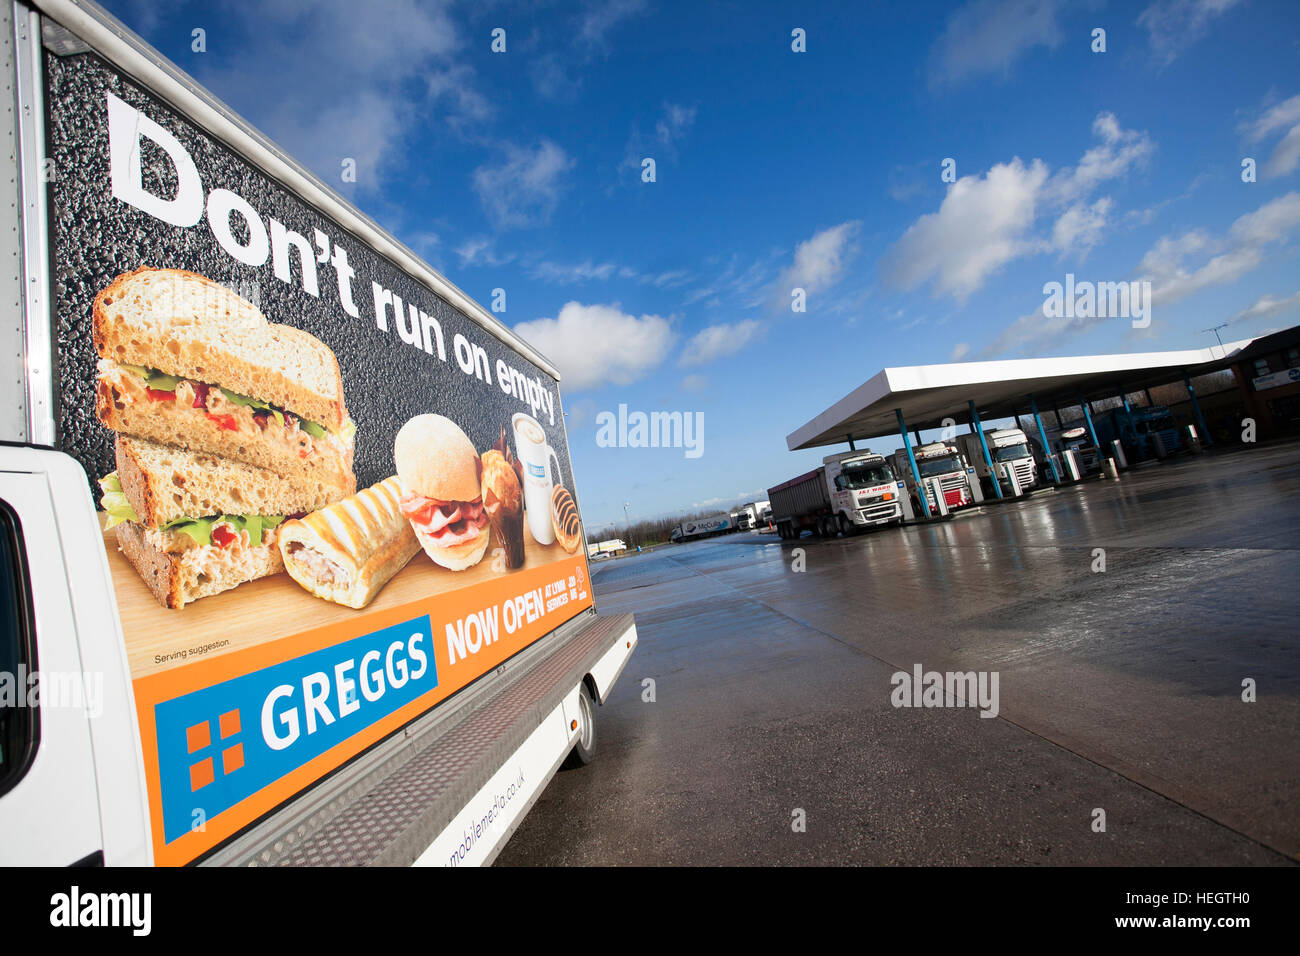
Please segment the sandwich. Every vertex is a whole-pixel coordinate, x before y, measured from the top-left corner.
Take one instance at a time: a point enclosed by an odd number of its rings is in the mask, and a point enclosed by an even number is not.
[[[191,602],[283,570],[284,565],[275,543],[284,516],[320,509],[338,496],[335,487],[306,478],[285,478],[255,467],[120,435],[115,442],[116,470],[100,481],[107,528],[114,528],[119,547],[163,607],[180,608]]]
[[[298,519],[285,522],[278,531],[278,547],[288,574],[306,590],[318,597],[355,609],[365,608],[387,582],[410,561],[422,546],[399,506],[403,490],[396,475],[358,493]]]
[[[266,321],[256,307],[205,278],[185,271],[143,268],[120,276],[94,298],[92,331],[99,358],[95,416],[109,428],[123,434],[249,464],[283,476],[330,484],[343,496],[355,492],[353,461],[355,428],[345,408],[339,364],[330,349],[308,332]]]
[[[481,461],[471,441],[455,423],[440,415],[426,414],[409,419],[395,438],[394,457],[397,473],[404,491],[399,505],[427,555],[438,565],[457,571],[474,566],[481,560],[489,544],[489,517],[484,508],[481,487]]]

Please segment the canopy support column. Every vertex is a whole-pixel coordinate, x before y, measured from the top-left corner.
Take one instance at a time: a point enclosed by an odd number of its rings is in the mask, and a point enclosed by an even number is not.
[[[970,425],[972,433],[978,435],[985,463],[991,473],[992,483],[998,499],[1004,498],[1000,485],[1000,480],[993,464],[974,400],[969,400],[968,405],[970,416]]]
[[[1052,473],[1054,483],[1060,484],[1060,475],[1056,465],[1034,397],[1031,393],[1028,397],[1030,403],[1032,414],[1038,429],[1044,452],[1047,457],[1047,462]]]
[[[1205,423],[1196,394],[1188,373],[1184,370],[1183,375],[1185,383],[1197,421],[1200,434],[1201,442],[1207,447],[1212,446],[1212,440]]]
[[[896,414],[901,434],[913,476],[918,498],[924,515],[928,520],[931,516],[929,505],[924,490],[905,422],[901,409],[895,408]]]
[[[1079,398],[1090,438],[1092,442],[1093,447],[1097,449],[1100,465],[1101,449],[1093,424],[1091,413],[1089,407],[1089,403],[1080,392]]]

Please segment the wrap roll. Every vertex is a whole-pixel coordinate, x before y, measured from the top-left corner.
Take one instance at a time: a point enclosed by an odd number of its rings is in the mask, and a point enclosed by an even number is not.
[[[280,526],[278,540],[286,570],[297,583],[316,596],[357,610],[366,606],[384,586],[422,547],[398,504],[403,490],[396,475],[371,487],[299,519],[288,520]]]

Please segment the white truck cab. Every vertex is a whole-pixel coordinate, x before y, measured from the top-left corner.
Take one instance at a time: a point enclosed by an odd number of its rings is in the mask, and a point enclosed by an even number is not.
[[[833,506],[833,510],[842,526],[849,524],[861,527],[892,523],[901,524],[904,518],[900,494],[894,473],[886,458],[867,449],[827,455],[823,460],[826,484]]]
[[[969,466],[957,445],[941,441],[918,446],[912,450],[923,487],[918,489],[905,448],[896,452],[893,459],[895,470],[905,483],[915,511],[922,512],[920,504],[923,496],[932,511],[936,510],[936,503],[930,489],[934,481],[938,481],[946,509],[953,510],[974,504],[981,500],[972,486],[973,469]]]
[[[1020,429],[992,429],[984,431],[984,437],[993,466],[992,472],[985,461],[979,435],[966,433],[958,436],[958,442],[966,459],[973,465],[979,478],[991,483],[994,472],[1004,489],[1010,489],[1012,474],[1023,492],[1037,484],[1035,461],[1026,434]]]

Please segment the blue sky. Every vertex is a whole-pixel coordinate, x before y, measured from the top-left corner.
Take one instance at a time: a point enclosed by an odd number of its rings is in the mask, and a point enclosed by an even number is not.
[[[788,453],[784,436],[884,367],[991,358],[1199,347],[1215,341],[1203,329],[1229,321],[1225,341],[1300,322],[1300,6],[1291,0],[1155,0],[1151,3],[984,0],[962,4],[649,3],[636,0],[522,4],[475,2],[155,4],[110,0],[108,9],[482,303],[506,290],[505,320],[559,365],[580,502],[589,528],[621,520],[625,500],[634,519],[734,504],[816,464],[830,449]],[[1069,274],[1095,281],[1148,280],[1153,285],[1152,325],[1139,333],[1128,320],[1053,321],[1042,317],[1043,285]],[[703,455],[688,459],[683,449],[598,448],[595,416],[618,407],[704,413]],[[340,181],[343,158],[357,160],[357,182]],[[790,310],[794,287],[806,290],[807,312]],[[1244,157],[1256,160],[1256,182],[1241,181]],[[506,52],[492,53],[492,30],[505,29]],[[655,159],[656,182],[642,182],[643,158]],[[791,50],[793,29],[806,31],[806,53]],[[206,52],[191,50],[193,29],[206,30]],[[1092,52],[1094,29],[1105,29],[1105,53]],[[955,184],[940,178],[947,158],[955,160]]]

